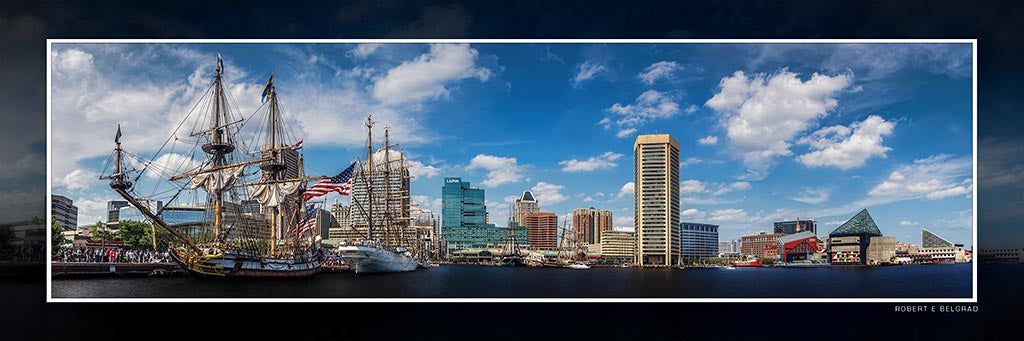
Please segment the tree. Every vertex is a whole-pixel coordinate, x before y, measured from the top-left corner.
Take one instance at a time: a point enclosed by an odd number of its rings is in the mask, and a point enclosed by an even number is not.
[[[8,255],[14,251],[14,247],[13,243],[16,239],[16,235],[12,228],[8,226],[0,227],[0,256],[4,255]]]
[[[150,237],[151,227],[147,224],[139,221],[123,220],[119,222],[119,229],[113,239],[124,242],[125,246],[135,249],[145,249],[150,250],[152,249],[152,245]]]
[[[109,241],[114,240],[113,236],[110,232],[106,231],[105,226],[103,222],[97,221],[93,229],[91,239],[95,241]]]
[[[63,234],[63,229],[61,223],[54,218],[56,217],[51,217],[51,245],[52,253],[56,254],[63,248],[65,241]]]
[[[115,236],[115,240],[124,242],[126,246],[135,249],[150,250],[154,250],[152,236],[154,227],[156,229],[156,250],[161,251],[165,250],[169,242],[176,241],[175,237],[168,231],[163,228],[157,228],[148,223],[136,221],[127,220],[119,222],[119,230]]]

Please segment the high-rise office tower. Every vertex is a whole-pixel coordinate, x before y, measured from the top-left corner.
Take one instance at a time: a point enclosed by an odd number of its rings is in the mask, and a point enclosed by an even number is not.
[[[546,212],[538,212],[536,213],[527,213],[524,217],[523,223],[527,230],[527,239],[526,244],[536,248],[557,248],[558,227],[557,214]]]
[[[530,190],[525,190],[519,199],[516,199],[515,204],[513,222],[523,225],[525,224],[525,215],[529,213],[536,213],[540,211],[538,202]]]
[[[52,209],[52,214],[55,220],[59,222],[64,230],[73,230],[77,228],[77,224],[78,208],[74,205],[72,200],[64,196],[58,195],[51,195]]]
[[[680,264],[680,235],[679,150],[680,144],[668,134],[638,135],[634,145],[635,224],[637,239],[637,256],[635,261],[642,266],[668,266]]]

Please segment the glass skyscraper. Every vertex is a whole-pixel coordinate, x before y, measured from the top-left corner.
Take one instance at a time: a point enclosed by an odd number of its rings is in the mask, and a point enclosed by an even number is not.
[[[479,248],[501,246],[505,237],[505,230],[494,225],[486,222],[486,211],[484,190],[470,185],[470,183],[462,181],[461,178],[446,177],[442,192],[442,236],[449,249]],[[525,242],[525,234],[523,237],[523,242]]]

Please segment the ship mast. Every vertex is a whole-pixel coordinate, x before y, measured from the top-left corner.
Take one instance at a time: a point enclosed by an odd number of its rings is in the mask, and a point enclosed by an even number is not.
[[[372,129],[373,123],[370,116],[368,116],[365,125],[368,129],[367,142],[367,166],[364,175],[367,182],[367,202],[369,203],[368,207],[367,222],[367,234],[370,240],[373,241],[373,198],[372,177],[373,163],[372,140]]]
[[[226,110],[223,110],[226,103],[223,99],[224,93],[222,84],[223,64],[219,51],[218,56],[215,78],[214,89],[214,118],[212,127],[209,129],[213,130],[213,141],[205,144],[202,147],[203,151],[212,156],[213,162],[213,167],[220,167],[225,166],[226,155],[234,151],[234,146],[230,141],[226,141],[224,137],[225,133],[224,129],[227,125],[222,126],[221,121],[221,115],[226,115]],[[215,215],[214,223],[215,235],[215,240],[219,242],[221,238],[221,234],[223,219],[223,195],[222,190],[217,190],[215,193],[214,211]],[[228,121],[225,116],[224,122]]]

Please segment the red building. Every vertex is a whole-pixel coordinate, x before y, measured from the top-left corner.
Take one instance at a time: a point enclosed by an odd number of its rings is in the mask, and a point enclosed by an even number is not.
[[[749,255],[757,257],[765,257],[766,253],[765,250],[773,250],[767,253],[768,254],[773,256],[777,249],[779,238],[787,234],[779,233],[768,234],[762,231],[760,234],[751,236],[741,236],[741,242],[740,253],[743,255]]]
[[[806,260],[811,259],[813,254],[818,251],[818,240],[814,232],[810,231],[805,231],[799,233],[780,237],[777,252],[783,262],[791,262],[795,260]]]

